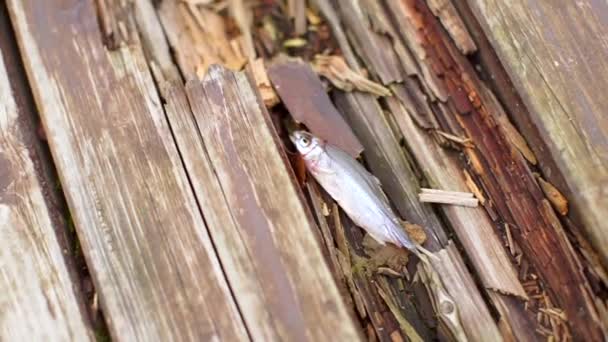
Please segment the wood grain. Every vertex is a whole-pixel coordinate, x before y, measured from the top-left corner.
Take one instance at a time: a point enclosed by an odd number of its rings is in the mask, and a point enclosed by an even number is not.
[[[378,177],[401,217],[424,227],[428,237],[425,247],[434,252],[443,251],[449,243],[445,228],[430,206],[419,202],[417,196],[420,189],[418,178],[399,143],[379,102],[372,95],[356,92],[348,93],[336,92],[334,96],[338,109],[342,112],[365,148],[365,158],[372,172]],[[389,25],[388,16],[374,7],[373,1],[341,1],[339,10],[345,27],[332,26],[334,32],[345,31],[353,33],[350,38],[356,52],[364,56],[365,65],[386,84],[400,80],[402,75],[399,70],[414,69],[403,59],[406,55],[398,53],[399,45],[386,45],[382,50],[375,50],[385,37],[377,32],[396,32]],[[474,284],[470,273],[465,272],[457,275],[440,274],[443,285],[449,294],[455,298],[467,297],[473,301],[457,301],[459,311],[461,316],[476,317],[475,321],[463,319],[464,329],[469,337],[484,336],[493,340],[500,340],[500,333],[478,289],[466,284]],[[453,261],[461,266],[457,269],[465,270],[466,266],[461,256],[457,254]],[[357,19],[367,12],[373,23],[369,27],[366,21]],[[335,16],[330,6],[324,6],[325,10],[324,15],[328,17]],[[348,41],[340,41],[341,48],[346,51],[350,49]],[[358,69],[359,65],[349,60],[351,68]],[[392,75],[394,71],[400,75]]]
[[[173,142],[157,93],[139,45],[123,46],[111,52],[103,46],[93,3],[86,1],[27,1],[15,0],[8,3],[29,78],[68,203],[87,262],[92,274],[112,337],[117,340],[247,340],[248,336],[229,290]]]
[[[79,294],[78,286],[73,283],[68,270],[60,237],[55,230],[63,229],[53,217],[52,206],[47,195],[49,183],[43,183],[37,151],[33,144],[35,134],[27,119],[24,107],[18,108],[13,89],[2,52],[13,47],[5,43],[5,31],[0,36],[0,91],[0,275],[0,340],[12,341],[23,340],[35,340],[64,341],[68,340],[93,341],[93,336]],[[2,30],[8,28],[2,17]]]
[[[495,232],[494,224],[483,208],[464,208],[456,206],[441,206],[441,209],[461,243],[488,295],[501,316],[501,321],[510,329],[504,329],[501,325],[501,332],[507,341],[509,336],[520,341],[530,341],[535,339],[533,330],[535,319],[531,314],[523,309],[523,303],[528,297],[522,286],[517,274],[499,236]],[[432,136],[416,125],[412,117],[406,113],[398,101],[390,100],[388,104],[394,117],[410,148],[414,157],[421,167],[431,186],[453,190],[466,191],[467,187],[462,170],[455,157],[439,145]]]
[[[468,0],[469,4],[530,111],[532,119],[547,145],[549,151],[564,175],[568,189],[563,189],[582,221],[588,237],[602,257],[604,266],[608,268],[608,221],[604,218],[608,204],[608,99],[604,94],[608,77],[608,23],[606,19],[608,3],[587,0],[565,3],[561,6],[555,6],[548,2],[518,0],[506,7],[498,2],[482,0]]]
[[[442,78],[450,97],[446,103],[436,103],[438,120],[450,133],[467,137],[474,146],[463,149],[468,159],[467,168],[481,185],[489,200],[485,206],[491,218],[497,223],[503,223],[508,244],[520,267],[520,279],[525,280],[531,273],[535,275],[534,282],[539,281],[547,293],[540,293],[541,300],[537,301],[536,310],[555,305],[567,312],[568,324],[561,327],[562,335],[572,334],[575,338],[587,340],[598,340],[602,334],[596,307],[592,300],[593,296],[589,282],[582,269],[579,257],[574,251],[561,223],[539,187],[528,165],[528,161],[533,162],[533,158],[526,159],[525,142],[510,123],[502,107],[480,78],[468,59],[456,48],[429,9],[422,1],[392,1],[395,15],[401,12],[402,17],[424,27],[423,31],[402,32],[402,36],[409,46],[422,47],[428,62],[435,66],[432,71]],[[520,252],[513,249],[513,242],[522,248]],[[547,327],[546,321],[538,320],[538,325]]]
[[[188,97],[208,158],[209,167],[202,165],[201,157],[188,153],[195,158],[191,164],[191,174],[201,176],[200,186],[195,185],[195,190],[203,208],[215,241],[226,267],[226,272],[235,289],[235,296],[252,334],[260,338],[296,341],[345,340],[359,340],[358,331],[347,310],[325,260],[315,233],[318,229],[304,206],[293,175],[287,169],[286,158],[278,147],[278,140],[262,101],[255,91],[255,83],[243,73],[235,73],[214,65],[202,82],[190,81],[187,86]]]

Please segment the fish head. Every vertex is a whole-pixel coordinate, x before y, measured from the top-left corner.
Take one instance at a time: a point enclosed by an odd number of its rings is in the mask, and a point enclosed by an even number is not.
[[[304,157],[322,152],[323,148],[323,143],[321,140],[310,133],[302,130],[298,130],[293,132],[290,136],[290,140],[294,143],[299,153]]]

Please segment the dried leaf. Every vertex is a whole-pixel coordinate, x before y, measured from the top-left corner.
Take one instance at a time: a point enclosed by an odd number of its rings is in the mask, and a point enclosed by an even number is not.
[[[554,186],[550,183],[546,181],[538,175],[535,175],[541,188],[547,198],[556,211],[561,215],[567,215],[568,211],[568,202],[564,195]]]
[[[379,244],[377,241],[368,234],[366,234],[362,242],[365,251],[370,257],[368,263],[374,270],[381,266],[387,266],[394,270],[401,271],[406,264],[409,258],[409,251],[403,248],[396,247],[395,245],[388,243],[384,245]]]
[[[406,221],[402,221],[402,226],[406,231],[409,237],[415,242],[420,245],[421,245],[427,240],[427,236],[425,232],[423,227],[417,224],[413,224]]]
[[[306,40],[302,38],[294,38],[284,41],[283,46],[286,48],[299,48],[304,46],[308,43],[307,40]]]
[[[330,80],[334,86],[345,91],[351,91],[355,89],[360,91],[372,93],[377,96],[390,96],[391,94],[390,90],[385,87],[366,78],[362,75],[350,69],[343,58],[339,56],[332,56],[316,55],[312,65],[314,70],[319,74]]]
[[[268,75],[277,93],[295,121],[304,124],[314,135],[343,150],[355,158],[361,153],[363,149],[361,144],[344,118],[337,110],[327,94],[319,77],[312,69],[310,65],[299,60],[286,60],[279,58],[268,67]]]

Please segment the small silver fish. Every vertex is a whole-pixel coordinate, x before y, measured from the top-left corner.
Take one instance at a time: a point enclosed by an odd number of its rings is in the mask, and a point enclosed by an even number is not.
[[[415,252],[417,247],[401,226],[399,219],[390,207],[388,200],[381,187],[379,180],[365,169],[362,165],[345,152],[329,144],[307,132],[299,130],[292,133],[290,138],[302,156],[309,171],[316,180],[334,199],[352,220],[356,224],[362,228],[379,243],[384,245],[387,241],[399,247],[404,247]]]

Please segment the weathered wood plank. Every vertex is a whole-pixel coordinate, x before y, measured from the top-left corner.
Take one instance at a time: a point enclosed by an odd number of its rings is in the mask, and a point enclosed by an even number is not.
[[[565,2],[559,6],[550,3],[520,0],[511,3],[507,6],[497,2],[482,0],[468,0],[469,4],[530,111],[533,120],[565,178],[568,189],[563,189],[575,211],[582,221],[588,237],[602,257],[604,266],[608,267],[608,222],[604,217],[608,206],[608,104],[608,99],[604,93],[608,76],[608,23],[606,19],[608,3],[588,0],[572,2]]]
[[[474,209],[448,205],[441,206],[441,210],[448,220],[472,263],[479,278],[499,313],[503,322],[510,329],[501,331],[507,341],[510,334],[514,340],[529,341],[534,340],[534,325],[530,323],[535,321],[531,314],[523,309],[523,299],[527,299],[527,295],[524,291],[507,253],[499,237],[495,231],[494,224],[483,208],[479,207]],[[417,126],[412,118],[400,104],[398,100],[389,99],[388,104],[395,119],[409,146],[412,153],[430,184],[439,188],[464,191],[468,189],[464,178],[463,171],[458,165],[455,157],[440,147],[430,134]]]
[[[13,341],[31,340],[62,341],[73,340],[92,341],[93,337],[78,289],[70,277],[60,237],[55,230],[62,230],[61,221],[53,219],[53,208],[47,195],[51,184],[42,180],[40,162],[34,142],[36,133],[29,117],[32,113],[26,113],[24,107],[18,107],[15,94],[16,80],[9,80],[8,68],[16,68],[16,61],[5,57],[14,46],[8,43],[8,14],[0,9],[0,126],[0,340]]]
[[[560,222],[538,185],[524,157],[533,163],[534,159],[530,151],[526,151],[525,142],[509,122],[501,106],[480,79],[470,62],[458,51],[426,5],[419,1],[389,1],[393,6],[393,12],[425,28],[424,30],[401,33],[408,46],[422,48],[429,63],[434,65],[433,72],[441,77],[449,94],[448,102],[436,104],[439,109],[436,114],[443,127],[452,133],[470,138],[469,142],[472,146],[464,146],[463,150],[468,159],[467,167],[482,187],[485,195],[489,200],[485,206],[493,220],[503,225],[509,247],[520,269],[520,277],[523,281],[532,273],[536,294],[527,307],[542,315],[542,310],[555,305],[566,312],[568,325],[561,325],[558,332],[551,332],[556,338],[571,334],[577,339],[598,340],[601,334],[598,316],[590,286],[581,267],[579,256],[575,254]],[[538,319],[539,332],[550,326],[545,319]]]
[[[236,298],[251,336],[254,340],[267,341],[277,340],[279,336],[275,329],[272,315],[266,306],[266,302],[261,281],[256,273],[255,265],[251,263],[250,254],[239,232],[241,228],[234,222],[230,208],[224,197],[222,188],[216,175],[203,142],[200,137],[183,84],[179,82],[167,87],[166,98],[166,113],[178,146],[198,200],[202,208],[215,245]]]
[[[234,73],[215,65],[202,82],[190,81],[187,87],[188,96],[200,135],[208,157],[207,167],[201,157],[188,152],[187,156],[195,158],[189,168],[193,177],[200,177],[204,181],[194,187],[201,203],[208,203],[203,208],[217,246],[226,265],[225,270],[232,284],[236,286],[235,296],[251,331],[254,336],[283,340],[359,340],[358,330],[343,301],[321,251],[314,222],[304,206],[293,175],[288,171],[285,157],[278,147],[278,140],[262,101],[255,91],[255,83],[243,73]],[[220,201],[216,199],[216,191],[224,196]]]
[[[109,52],[102,44],[93,2],[87,1],[14,1],[8,2],[27,70],[52,152],[85,255],[101,298],[101,302],[112,336],[120,340],[248,340],[247,333],[231,295],[180,161],[144,58],[138,45],[124,46]]]

